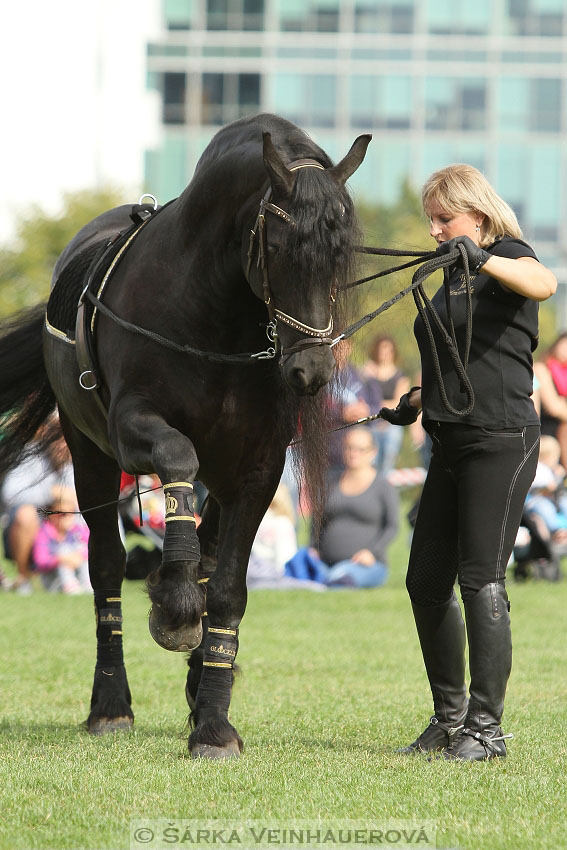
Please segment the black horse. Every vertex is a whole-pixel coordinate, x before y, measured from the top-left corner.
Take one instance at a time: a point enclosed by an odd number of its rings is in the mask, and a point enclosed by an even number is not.
[[[113,503],[118,498],[121,469],[133,474],[156,472],[163,485],[166,502],[166,530],[161,567],[148,578],[151,635],[169,650],[191,651],[186,690],[194,725],[188,744],[192,756],[227,757],[238,755],[243,743],[228,718],[239,625],[246,607],[246,570],[253,538],[280,479],[289,442],[300,430],[312,494],[316,498],[322,484],[321,417],[326,401],[320,389],[330,381],[336,364],[330,342],[339,331],[341,288],[351,271],[358,234],[354,208],[344,183],[362,162],[371,136],[358,137],[347,155],[336,165],[300,128],[274,115],[261,115],[235,122],[219,131],[202,154],[192,181],[180,197],[146,219],[95,292],[81,299],[90,305],[94,333],[89,347],[77,322],[77,335],[56,328],[44,310],[15,322],[0,342],[0,409],[5,414],[0,466],[12,465],[57,404],[62,429],[72,455],[78,499],[90,529],[89,564],[97,617],[97,658],[88,727],[94,735],[132,726],[133,715],[122,650],[121,585],[126,564]],[[63,280],[82,286],[81,257],[91,260],[100,243],[128,230],[132,208],[123,206],[102,214],[80,230],[56,263],[50,303]],[[193,511],[192,483],[199,477],[210,493],[197,531]],[[78,366],[78,348],[91,353],[91,367]]]

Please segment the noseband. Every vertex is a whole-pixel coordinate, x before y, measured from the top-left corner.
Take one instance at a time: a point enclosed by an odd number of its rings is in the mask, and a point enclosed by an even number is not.
[[[262,281],[263,299],[268,312],[269,320],[267,327],[267,337],[276,345],[258,356],[265,358],[274,357],[279,346],[281,356],[288,356],[302,350],[315,346],[332,345],[333,318],[331,314],[328,326],[322,329],[309,326],[275,307],[272,297],[269,279],[265,222],[265,213],[269,212],[292,227],[297,224],[291,215],[270,201],[272,190],[271,185],[261,201],[255,224],[251,232],[247,260],[246,276],[248,280],[254,253],[254,244],[258,235],[258,253],[256,265],[262,272]],[[280,343],[277,328],[278,320],[306,336],[284,350]],[[312,159],[303,159],[292,162],[288,167],[289,172],[308,167],[324,170],[324,166]],[[335,287],[330,294],[330,303],[335,302]]]

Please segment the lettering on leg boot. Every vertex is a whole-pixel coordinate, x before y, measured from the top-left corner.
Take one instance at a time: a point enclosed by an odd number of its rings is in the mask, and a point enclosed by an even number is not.
[[[120,591],[108,590],[94,591],[97,646],[97,658],[96,669],[102,669],[122,666],[124,662],[123,658],[122,629],[123,619],[121,607]]]
[[[198,704],[200,709],[213,706],[218,711],[228,714],[233,677],[233,670],[238,647],[238,630],[210,626],[204,644],[203,673],[198,690]]]
[[[196,523],[194,513],[194,506],[193,485],[189,482],[178,481],[163,485],[165,502],[165,516],[166,530],[163,551],[163,563],[175,561],[200,561],[200,548],[196,530]]]
[[[213,759],[235,758],[239,756],[243,746],[239,735],[228,719],[228,712],[230,703],[234,664],[238,648],[238,630],[211,626],[204,642],[203,665],[193,717],[197,724],[189,739],[189,749],[193,758],[203,757]]]

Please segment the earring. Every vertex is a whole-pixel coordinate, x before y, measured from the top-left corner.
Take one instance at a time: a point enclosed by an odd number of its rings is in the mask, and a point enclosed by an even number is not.
[[[476,227],[476,232],[479,233],[481,229],[480,227],[481,226],[477,224]]]

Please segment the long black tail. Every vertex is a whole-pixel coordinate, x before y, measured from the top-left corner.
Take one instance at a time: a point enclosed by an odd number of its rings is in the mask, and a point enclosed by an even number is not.
[[[46,305],[41,305],[13,316],[0,323],[0,474],[15,466],[27,451],[27,447],[35,436],[34,444],[36,448],[44,447],[54,440],[59,430],[57,426],[45,428],[38,439],[38,432],[55,408],[56,399],[47,377],[42,350],[42,334]]]

